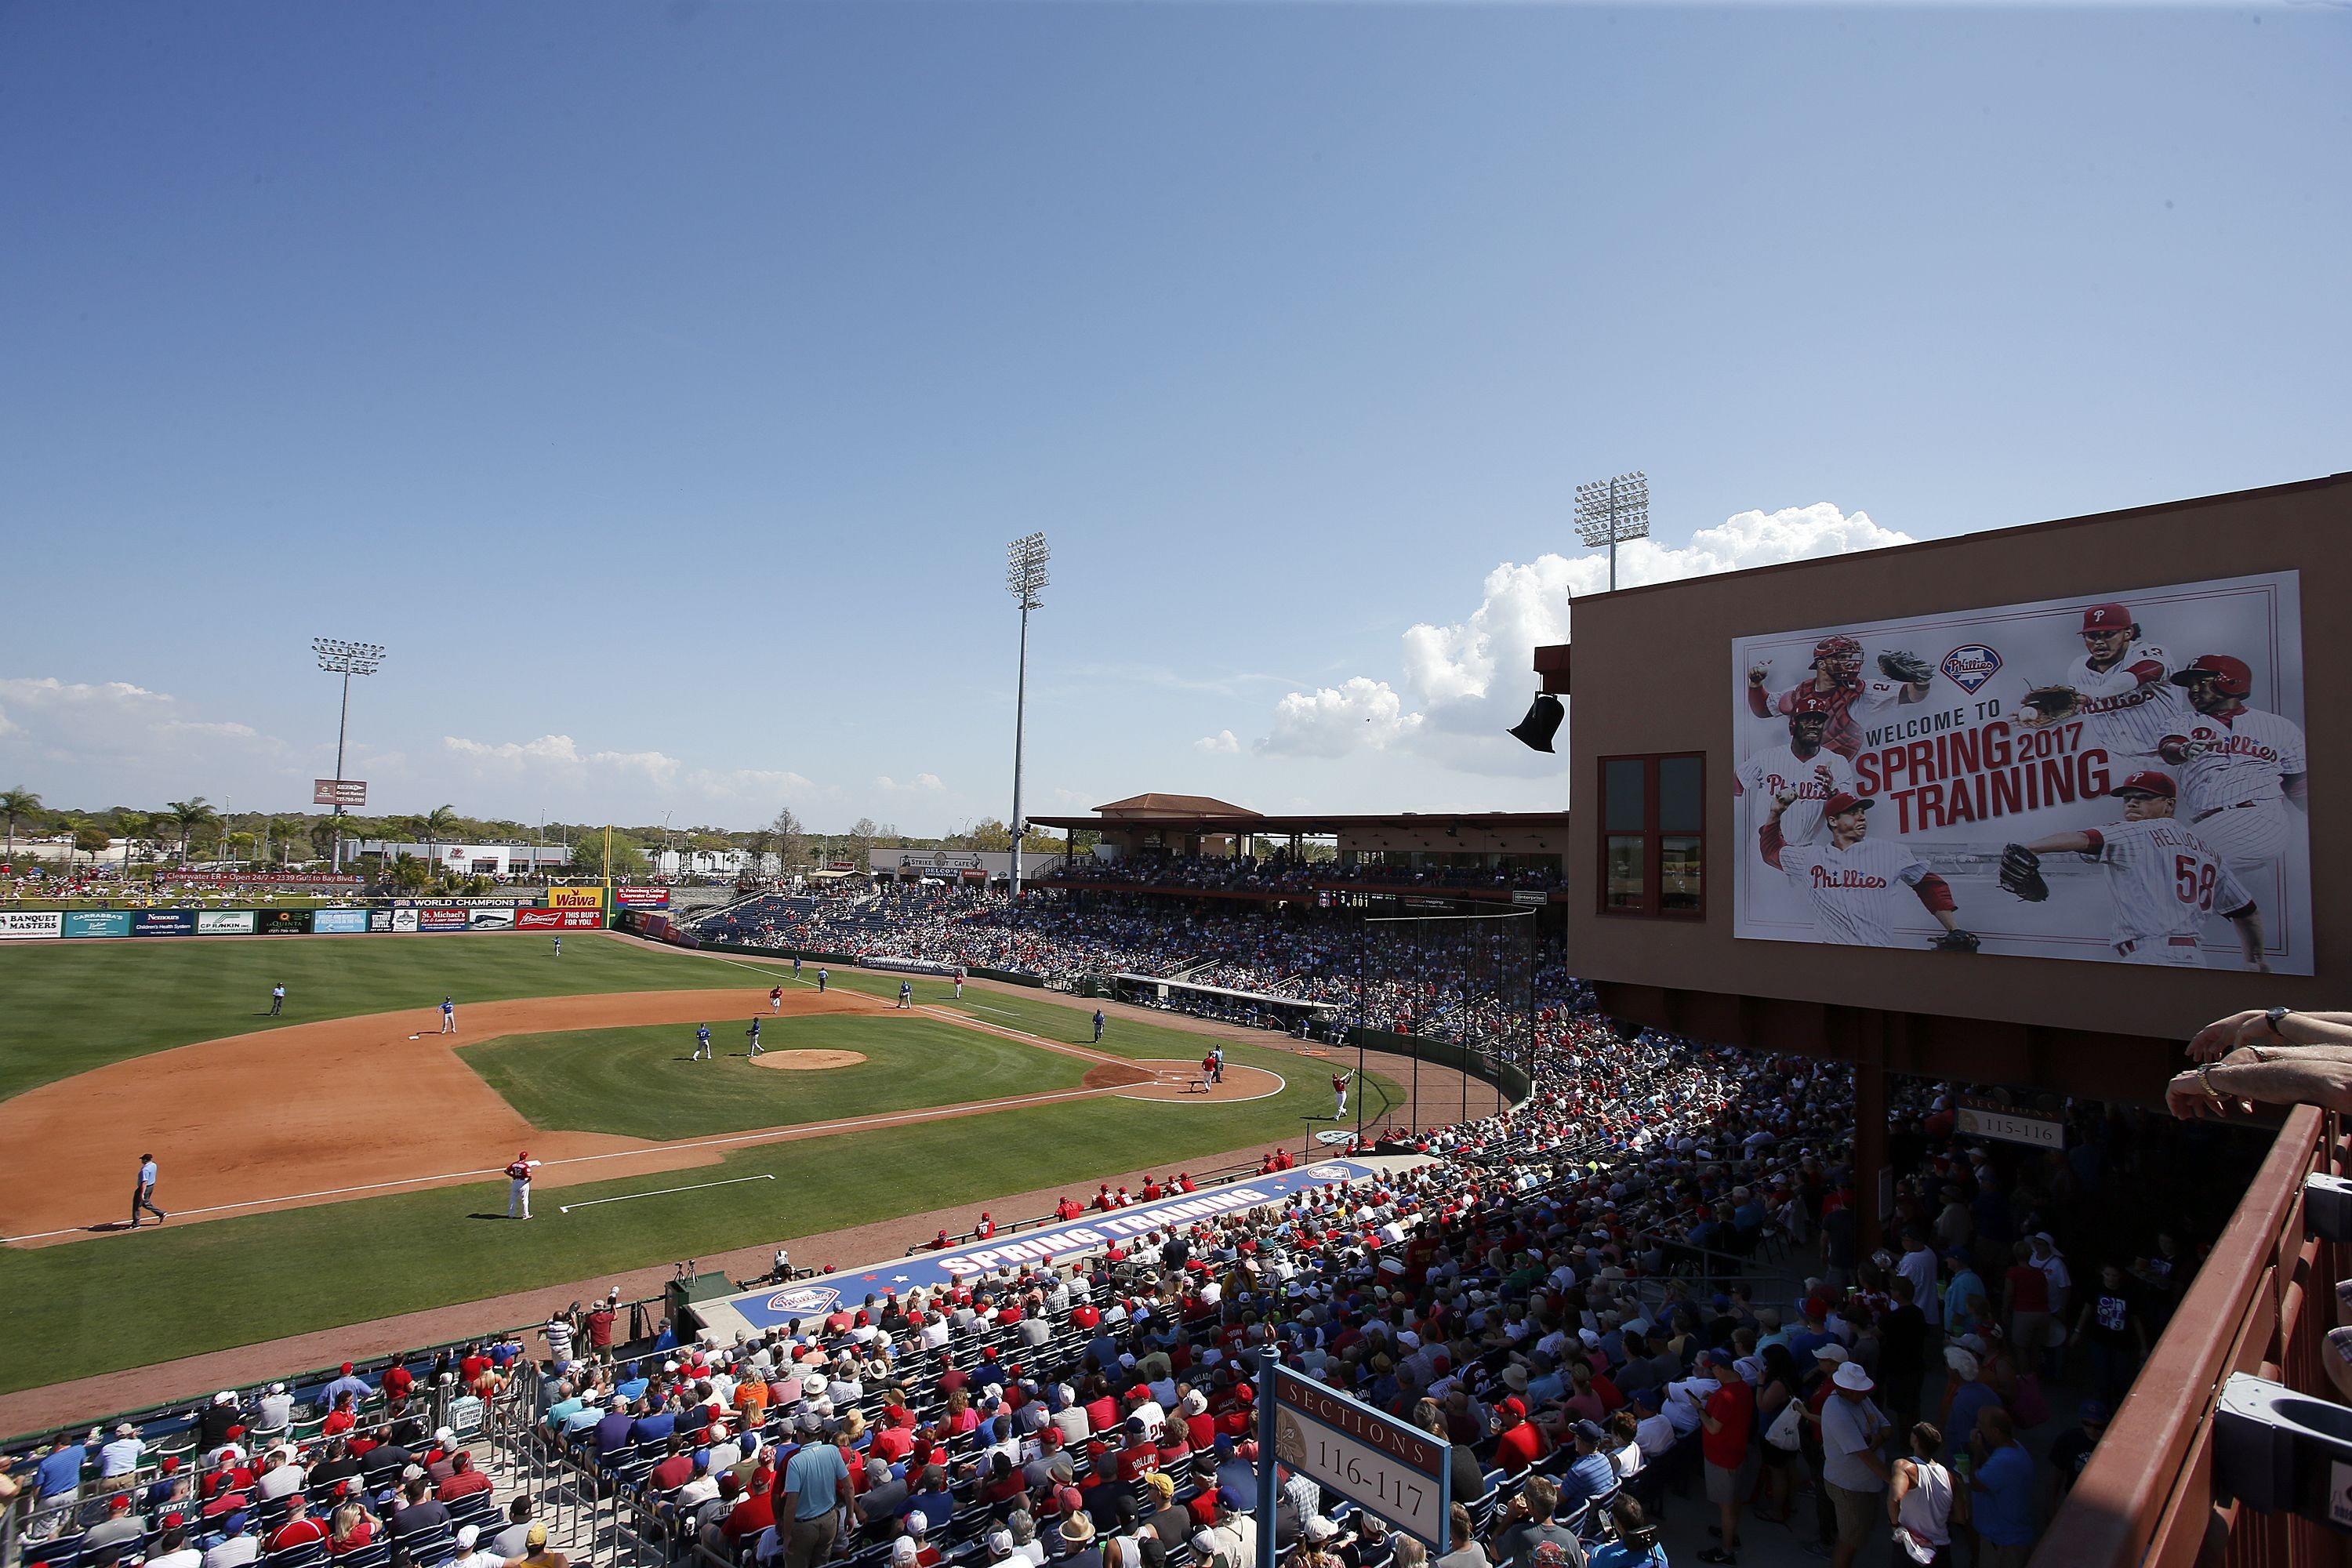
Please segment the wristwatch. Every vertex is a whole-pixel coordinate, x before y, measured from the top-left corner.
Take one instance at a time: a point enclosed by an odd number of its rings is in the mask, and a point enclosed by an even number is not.
[[[2285,1006],[2274,1006],[2265,1010],[2263,1016],[2268,1027],[2274,1037],[2284,1041],[2284,1035],[2281,1026],[2282,1022],[2294,1010]]]

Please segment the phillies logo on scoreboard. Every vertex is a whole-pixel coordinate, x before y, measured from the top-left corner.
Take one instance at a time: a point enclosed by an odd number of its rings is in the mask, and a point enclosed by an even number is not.
[[[802,1316],[810,1316],[829,1313],[841,1300],[841,1291],[833,1288],[803,1286],[785,1290],[771,1297],[766,1304],[768,1310]]]
[[[2003,661],[1998,651],[1985,645],[1969,644],[1955,647],[1945,656],[1939,667],[1942,672],[1970,695],[1976,693],[2001,668]]]

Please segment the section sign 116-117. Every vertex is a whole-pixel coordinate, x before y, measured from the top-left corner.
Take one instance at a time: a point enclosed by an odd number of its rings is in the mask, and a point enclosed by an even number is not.
[[[1282,1462],[1438,1550],[1447,1544],[1451,1451],[1447,1445],[1394,1417],[1283,1367],[1275,1367],[1276,1454]]]

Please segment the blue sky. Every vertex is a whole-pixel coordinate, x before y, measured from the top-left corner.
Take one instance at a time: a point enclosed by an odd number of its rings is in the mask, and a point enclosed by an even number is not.
[[[0,5],[0,502],[13,609],[0,620],[0,779],[77,805],[205,795],[294,809],[331,763],[336,689],[306,656],[313,634],[381,640],[393,654],[354,698],[354,763],[381,807],[753,825],[787,801],[820,826],[866,815],[924,832],[1007,811],[1015,623],[1000,579],[1006,539],[1047,531],[1055,579],[1032,630],[1029,808],[1067,812],[1141,789],[1201,791],[1268,809],[1539,808],[1566,803],[1558,766],[1492,737],[1526,705],[1526,644],[1564,632],[1566,593],[1598,584],[1567,524],[1577,481],[1644,468],[1661,548],[1626,564],[1653,577],[2323,475],[2349,466],[2352,8],[2326,5],[2078,9],[1168,5]]]

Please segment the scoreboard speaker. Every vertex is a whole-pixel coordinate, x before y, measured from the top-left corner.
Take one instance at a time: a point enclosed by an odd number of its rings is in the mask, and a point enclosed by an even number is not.
[[[1507,732],[1533,750],[1545,752],[1554,752],[1553,739],[1564,720],[1564,706],[1557,697],[1547,693],[1536,696],[1524,720]]]

